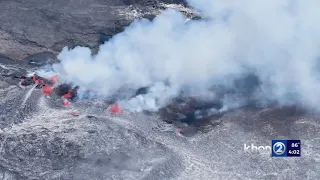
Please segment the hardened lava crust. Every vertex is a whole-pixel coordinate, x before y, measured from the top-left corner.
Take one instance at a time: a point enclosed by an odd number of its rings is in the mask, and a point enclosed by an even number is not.
[[[1,62],[1,90],[0,154],[0,176],[4,179],[146,179],[291,179],[297,177],[305,179],[319,179],[319,143],[318,139],[320,130],[318,116],[304,112],[295,107],[240,108],[211,117],[204,122],[199,124],[168,121],[169,117],[159,114],[122,112],[116,116],[107,110],[110,103],[98,100],[78,101],[72,102],[69,108],[63,107],[61,99],[42,95],[41,89],[36,88],[32,85],[24,87],[16,84],[20,81],[11,75],[32,71],[33,65],[7,61],[3,58]],[[271,158],[269,154],[260,154],[244,152],[244,144],[271,145],[271,139],[300,139],[302,144],[301,158]],[[178,128],[185,128],[185,134],[177,133]]]
[[[16,60],[30,60],[30,55],[45,53],[57,54],[64,46],[73,47],[79,45],[89,47],[96,51],[98,50],[98,46],[108,40],[115,34],[120,32],[135,19],[142,18],[152,19],[157,15],[161,13],[165,8],[169,6],[182,12],[191,18],[198,17],[193,11],[183,6],[184,0],[114,0],[110,1],[94,0],[81,1],[75,0],[58,0],[54,1],[46,0],[40,2],[36,0],[25,1],[15,0],[10,1],[5,0],[0,2],[0,54]]]
[[[90,47],[95,53],[100,45],[122,30],[135,19],[142,18],[152,19],[167,7],[175,8],[194,20],[202,17],[186,6],[184,0],[115,0],[111,1],[93,0],[82,1],[76,0],[30,0],[26,1],[16,0],[1,0],[0,5],[0,152],[0,179],[7,180],[92,180],[130,180],[134,179],[149,180],[161,180],[165,179],[188,180],[279,179],[306,179],[315,180],[320,179],[320,131],[319,114],[303,111],[298,107],[282,107],[275,105],[263,107],[243,107],[208,115],[210,108],[222,108],[219,102],[204,104],[194,102],[193,98],[181,103],[179,99],[156,112],[130,113],[125,111],[116,115],[109,112],[108,108],[111,103],[100,100],[73,101],[68,108],[64,107],[61,98],[56,96],[47,97],[25,76],[44,65],[57,62],[56,56],[64,46],[73,47],[78,45]],[[269,154],[244,152],[244,144],[262,146],[271,145],[271,139],[301,139],[301,158],[271,158]],[[26,86],[19,86],[20,78],[25,79]],[[248,76],[250,83],[255,81],[254,77]],[[145,92],[142,89],[137,91],[138,95]],[[197,120],[196,115],[203,117]]]

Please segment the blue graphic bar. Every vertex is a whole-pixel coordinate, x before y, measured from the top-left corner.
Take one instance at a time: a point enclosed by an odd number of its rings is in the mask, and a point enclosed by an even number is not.
[[[272,140],[272,157],[300,157],[301,155],[301,141],[299,140]]]

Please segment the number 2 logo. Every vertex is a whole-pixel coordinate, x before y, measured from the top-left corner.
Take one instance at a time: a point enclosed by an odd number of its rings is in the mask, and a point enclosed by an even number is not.
[[[285,143],[279,142],[278,142],[274,144],[273,147],[273,151],[276,155],[280,155],[284,154],[286,148],[284,144]]]

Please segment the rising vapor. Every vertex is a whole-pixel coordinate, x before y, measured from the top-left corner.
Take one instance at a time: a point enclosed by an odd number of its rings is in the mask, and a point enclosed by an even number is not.
[[[320,26],[318,22],[320,18],[320,2],[313,0],[274,0],[264,1],[246,0],[242,1],[230,0],[188,0],[189,4],[203,14],[204,19],[186,21],[186,17],[181,13],[171,9],[166,10],[152,21],[144,19],[135,21],[122,32],[100,46],[98,54],[92,55],[91,49],[84,47],[76,47],[72,50],[65,47],[58,56],[61,63],[53,66],[53,73],[59,73],[63,81],[79,85],[84,93],[88,88],[96,95],[103,98],[114,97],[128,109],[139,111],[144,109],[155,110],[168,103],[171,99],[180,95],[196,95],[200,98],[213,100],[217,98],[222,99],[228,107],[239,105],[247,102],[242,99],[230,97],[217,93],[217,87],[221,86],[227,89],[232,89],[237,92],[241,88],[237,83],[240,79],[253,75],[258,78],[258,87],[250,92],[250,96],[262,103],[272,101],[285,105],[297,103],[320,109],[318,103],[318,96],[320,92],[319,69],[319,60]],[[129,98],[136,89],[147,86],[151,87],[148,93],[132,99]]]

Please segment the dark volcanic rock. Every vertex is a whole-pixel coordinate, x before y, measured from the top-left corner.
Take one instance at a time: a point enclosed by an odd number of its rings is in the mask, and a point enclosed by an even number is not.
[[[165,7],[163,3],[183,3],[183,0],[115,0],[111,1],[95,0],[80,1],[76,0],[57,0],[53,1],[47,0],[43,1],[33,0],[24,1],[18,0],[7,1],[0,1],[0,53],[13,59],[17,59],[21,60],[30,55],[46,52],[57,53],[65,46],[73,47],[79,45],[86,46],[95,49],[102,43],[107,40],[115,34],[120,32],[136,18],[147,17],[151,18],[160,13]]]
[[[190,101],[178,101],[158,112],[170,123],[181,129],[180,133],[184,136],[197,136],[189,138],[180,137],[163,131],[155,131],[154,127],[162,120],[141,114],[122,114],[115,116],[107,112],[108,103],[92,102],[73,103],[71,109],[66,109],[54,98],[45,98],[38,89],[33,89],[29,86],[22,88],[16,87],[19,78],[28,72],[21,67],[43,66],[64,46],[82,45],[96,49],[98,45],[107,40],[136,18],[144,17],[151,19],[166,7],[160,2],[171,3],[179,3],[183,0],[117,0],[112,1],[98,0],[51,0],[1,0],[0,5],[0,53],[8,57],[0,56],[0,63],[6,63],[10,61],[11,65],[0,66],[0,92],[0,179],[54,179],[58,180],[71,179],[150,179],[154,180],[169,179],[319,179],[320,166],[319,135],[320,137],[319,115],[309,115],[302,113],[295,108],[286,108],[278,107],[259,109],[242,109],[211,115],[201,119],[195,118],[200,115],[205,115],[212,108],[221,109],[221,102],[210,103]],[[302,143],[302,158],[271,158],[270,154],[248,153],[243,150],[243,144],[270,145],[272,139],[300,139]],[[259,81],[252,75],[235,82],[238,91],[232,93],[248,96],[252,94],[252,89],[258,89]],[[199,130],[205,130],[208,123],[211,131],[206,134],[197,134]],[[144,94],[148,89],[142,88],[136,94]],[[79,112],[80,116],[71,116],[74,110]],[[18,62],[13,59],[26,60],[25,62]],[[172,126],[164,123],[166,128]]]
[[[271,107],[260,109],[247,109],[239,108],[216,115],[200,119],[196,117],[200,115],[206,116],[206,110],[221,109],[221,103],[211,103],[200,101],[190,98],[188,100],[180,98],[166,108],[166,120],[173,125],[165,123],[157,117],[141,114],[123,112],[116,115],[110,114],[107,108],[110,103],[99,101],[85,101],[71,103],[71,109],[62,107],[61,102],[54,97],[47,98],[37,89],[32,90],[31,86],[20,88],[16,86],[10,86],[0,89],[0,145],[0,179],[43,179],[62,180],[77,179],[81,180],[94,179],[150,179],[154,180],[169,179],[295,179],[319,179],[320,168],[319,163],[319,114],[309,114],[296,107]],[[272,139],[300,139],[302,143],[302,158],[271,158],[269,153],[254,153],[244,152],[243,144],[270,145]],[[15,73],[19,77],[18,68],[11,64],[1,65],[0,72],[9,76],[0,76],[1,80],[5,81]],[[241,88],[239,93],[250,93],[249,89],[256,83],[249,78],[249,84],[238,82],[237,87]],[[79,115],[74,117],[73,113],[78,111]],[[143,87],[138,94],[144,93]],[[172,132],[180,133],[181,137]],[[14,79],[16,84],[18,79]]]

